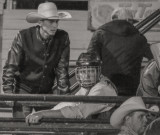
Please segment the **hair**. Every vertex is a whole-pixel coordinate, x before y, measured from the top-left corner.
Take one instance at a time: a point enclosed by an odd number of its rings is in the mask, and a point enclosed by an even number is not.
[[[112,14],[111,16],[111,20],[115,20],[119,19],[122,20],[120,19],[124,20],[128,20],[126,21],[134,19],[133,18],[133,16],[132,11],[126,8],[118,8],[120,9],[115,9]]]

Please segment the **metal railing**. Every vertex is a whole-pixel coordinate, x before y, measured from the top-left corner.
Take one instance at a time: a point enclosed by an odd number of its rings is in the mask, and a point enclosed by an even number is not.
[[[7,106],[8,105],[4,102],[7,101],[14,101],[18,104],[21,104],[31,106],[37,106],[38,103],[41,106],[53,106],[58,103],[61,102],[77,102],[94,103],[119,103],[119,104],[125,101],[125,100],[130,97],[116,96],[82,96],[66,95],[68,96],[61,95],[57,96],[59,95],[41,94],[1,94],[0,97],[0,105],[5,106]],[[160,104],[160,98],[158,97],[142,97],[145,103],[148,104]],[[31,103],[33,100],[34,102],[31,105]]]
[[[107,134],[112,135],[116,135],[119,130],[115,128],[112,127],[109,123],[109,119],[71,119],[65,118],[42,119],[38,125],[27,125],[24,118],[0,118],[0,134],[41,134],[68,135],[75,135],[74,131],[75,132],[98,132]],[[119,104],[123,102],[130,97],[110,96],[61,96],[45,95],[47,94],[42,95],[38,94],[13,94],[15,95],[9,94],[2,94],[4,95],[0,95],[0,99],[1,103],[7,101],[14,101],[22,105],[23,105],[24,101],[28,106],[27,102],[32,102],[32,106],[37,106],[37,103],[41,103],[38,105],[47,107],[49,102],[51,107],[54,104],[50,104],[53,103],[63,101],[76,102],[97,103],[117,103]],[[146,97],[142,97],[145,103],[148,104],[160,104],[160,98]]]

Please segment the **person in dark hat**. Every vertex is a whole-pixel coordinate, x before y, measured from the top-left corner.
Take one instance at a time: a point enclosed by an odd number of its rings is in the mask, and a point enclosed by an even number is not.
[[[102,61],[102,73],[103,75],[108,77],[116,86],[118,90],[118,95],[121,96],[131,96],[136,95],[136,92],[139,82],[141,68],[141,64],[143,57],[145,57],[149,59],[153,58],[153,57],[146,39],[134,26],[134,25],[137,21],[136,19],[135,21],[133,14],[131,10],[126,8],[120,8],[114,10],[111,16],[111,22],[106,23],[98,28],[95,32],[94,32],[88,47],[88,52],[96,52],[100,57]]]
[[[57,8],[55,4],[51,2],[47,2],[45,3],[41,3],[38,7],[38,11],[27,14],[26,21],[30,23],[37,23],[38,25],[25,29],[19,31],[12,43],[12,45],[8,53],[7,59],[3,68],[3,73],[2,77],[3,81],[3,92],[6,94],[52,94],[54,93],[52,89],[55,78],[57,81],[57,89],[59,94],[64,94],[69,93],[69,77],[68,72],[70,53],[70,42],[68,33],[62,29],[58,29],[58,24],[59,20],[72,18],[68,12],[58,12]],[[13,107],[13,117],[24,117],[31,113],[32,109],[31,107],[24,106],[21,108]]]
[[[116,88],[112,82],[107,78],[103,76],[101,76],[101,61],[98,56],[94,53],[81,53],[78,59],[76,64],[77,66],[75,70],[76,78],[76,79],[81,87],[79,91],[74,95],[76,96],[117,96]],[[26,118],[26,123],[29,124],[34,124],[39,123],[42,118],[71,118],[84,119],[96,114],[104,112],[109,112],[115,105],[115,103],[94,103],[74,102],[62,102],[55,106],[53,109],[40,111],[33,113],[29,114]]]

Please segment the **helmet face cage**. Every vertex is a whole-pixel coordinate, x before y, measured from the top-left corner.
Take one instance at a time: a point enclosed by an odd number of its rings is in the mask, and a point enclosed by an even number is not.
[[[101,70],[100,66],[80,66],[82,67],[77,67],[75,71],[75,75],[78,82],[82,87],[86,87],[85,88],[94,86],[99,80],[101,72]]]

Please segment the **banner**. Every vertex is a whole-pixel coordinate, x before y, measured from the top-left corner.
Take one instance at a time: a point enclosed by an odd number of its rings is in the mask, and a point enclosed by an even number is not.
[[[111,15],[114,10],[118,8],[126,8],[132,11],[133,15],[135,19],[140,21],[145,18],[157,9],[160,8],[160,0],[89,0],[88,18],[88,29],[90,30],[94,30],[98,28],[100,26],[107,22],[111,21]],[[160,25],[158,24],[159,25],[158,28],[160,28]]]

